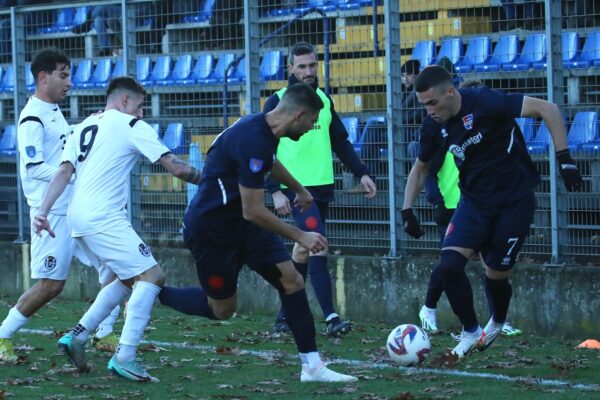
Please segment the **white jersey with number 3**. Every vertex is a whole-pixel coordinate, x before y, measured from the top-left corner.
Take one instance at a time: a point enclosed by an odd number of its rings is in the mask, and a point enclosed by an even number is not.
[[[155,130],[145,122],[116,110],[110,110],[103,113],[89,117],[76,127],[68,140],[63,153],[63,162],[69,162],[75,167],[76,179],[72,198],[67,214],[73,237],[86,236],[106,230],[116,221],[124,218],[123,209],[127,202],[130,173],[139,155],[143,155],[153,163],[170,150],[159,139]]]

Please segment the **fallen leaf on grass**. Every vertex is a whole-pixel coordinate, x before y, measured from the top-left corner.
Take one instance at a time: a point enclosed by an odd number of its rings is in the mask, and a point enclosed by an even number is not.
[[[103,385],[83,384],[73,384],[72,387],[83,390],[99,390],[110,389],[112,385]]]
[[[409,392],[404,392],[394,397],[390,400],[412,400],[416,397]]]
[[[156,353],[161,352],[166,352],[170,351],[166,349],[152,344],[149,344],[145,346],[140,348],[141,351],[154,352]]]
[[[458,357],[451,353],[447,352],[438,357],[434,358],[429,362],[428,366],[432,368],[444,368],[453,367],[457,365],[459,361]]]
[[[218,347],[215,351],[217,354],[226,355],[239,355],[241,351],[241,349],[237,347],[233,348],[222,346]]]

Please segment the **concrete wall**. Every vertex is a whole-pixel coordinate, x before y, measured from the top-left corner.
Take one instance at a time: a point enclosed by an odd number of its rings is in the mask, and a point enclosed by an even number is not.
[[[600,333],[600,267],[551,267],[521,264],[516,267],[512,278],[513,292],[510,315],[511,321],[528,332],[579,337],[597,337]],[[423,301],[431,269],[435,262],[431,259],[397,260],[369,257],[354,257],[332,256],[328,261],[334,284],[334,295],[339,313],[350,319],[386,322],[392,326],[409,322],[418,323],[418,313]],[[0,295],[18,296],[28,284],[28,257],[28,247],[0,241]],[[274,315],[280,304],[275,290],[263,282],[261,277],[245,268],[239,278],[239,311],[243,313],[257,312]],[[155,249],[154,254],[167,274],[167,284],[173,286],[192,286],[198,284],[195,268],[190,253],[184,249]],[[94,297],[99,287],[94,269],[75,263],[62,296],[77,299],[89,299]],[[478,263],[470,263],[467,268],[472,284],[480,323],[485,324],[488,318],[487,307],[483,289],[483,271]],[[438,325],[443,328],[459,330],[457,321],[443,295],[438,310]],[[315,319],[323,319],[309,284],[308,291]]]

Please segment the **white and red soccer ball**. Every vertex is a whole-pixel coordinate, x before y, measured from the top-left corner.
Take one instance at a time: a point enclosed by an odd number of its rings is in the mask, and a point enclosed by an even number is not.
[[[428,356],[431,347],[428,335],[418,326],[411,324],[402,324],[391,331],[388,337],[386,346],[391,359],[396,363],[402,366],[409,367],[418,365]]]

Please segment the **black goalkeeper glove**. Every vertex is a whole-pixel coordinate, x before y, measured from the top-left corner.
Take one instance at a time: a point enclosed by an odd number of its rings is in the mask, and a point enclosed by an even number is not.
[[[453,209],[447,209],[444,204],[440,204],[434,208],[434,220],[437,224],[441,226],[448,226],[453,215],[455,210]]]
[[[570,155],[568,149],[565,149],[560,151],[556,152],[556,157],[559,169],[559,172],[563,180],[567,190],[570,192],[580,190],[582,183],[582,177],[580,172],[575,162]]]
[[[412,208],[408,208],[410,209],[405,209],[401,211],[401,213],[404,225],[404,231],[414,238],[418,238],[425,233],[421,230],[420,224],[418,220],[414,214]]]

